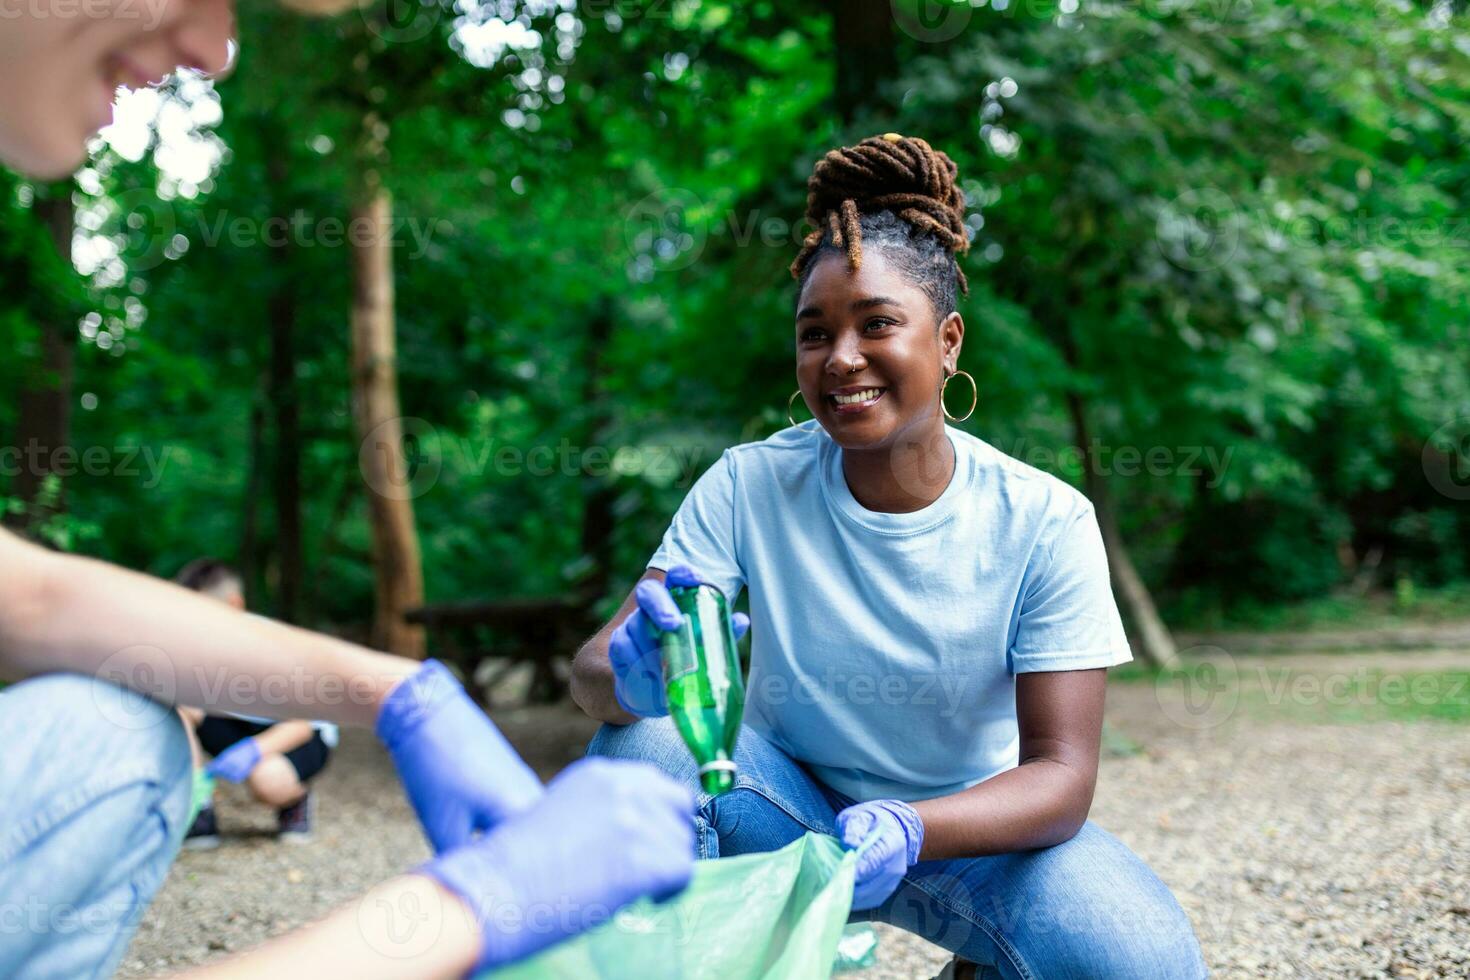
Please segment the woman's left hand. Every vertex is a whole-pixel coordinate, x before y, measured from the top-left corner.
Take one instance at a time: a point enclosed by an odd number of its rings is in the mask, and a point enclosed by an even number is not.
[[[836,823],[841,841],[847,848],[859,850],[852,908],[857,911],[879,906],[893,894],[909,867],[917,862],[924,838],[924,825],[917,812],[906,803],[896,800],[879,800],[854,805],[837,814]]]

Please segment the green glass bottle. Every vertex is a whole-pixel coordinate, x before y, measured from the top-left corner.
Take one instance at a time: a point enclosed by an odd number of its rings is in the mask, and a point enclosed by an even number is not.
[[[702,788],[715,796],[733,788],[737,768],[732,756],[741,725],[745,698],[744,684],[727,600],[719,589],[707,585],[670,587],[669,592],[685,618],[680,630],[661,633],[660,649],[670,714],[698,764]]]

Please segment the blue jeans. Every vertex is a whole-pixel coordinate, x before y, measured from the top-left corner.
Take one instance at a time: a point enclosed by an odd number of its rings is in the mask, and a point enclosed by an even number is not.
[[[1047,848],[985,857],[928,861],[913,865],[894,895],[876,910],[854,913],[851,921],[879,921],[903,928],[980,965],[979,976],[1017,980],[1157,980],[1208,976],[1191,924],[1164,883],[1119,840],[1089,821],[1072,840]],[[739,769],[735,789],[714,798],[700,791],[696,819],[699,856],[705,859],[778,849],[809,831],[834,834],[836,812],[854,802],[819,783],[794,760],[746,727],[734,753]],[[588,754],[646,761],[697,788],[696,767],[669,718],[644,720],[625,727],[604,725],[590,744]]]
[[[22,980],[109,977],[123,956],[145,908],[164,879],[184,836],[191,795],[191,757],[187,739],[177,712],[112,684],[73,674],[53,674],[22,682],[0,692],[0,976]]]

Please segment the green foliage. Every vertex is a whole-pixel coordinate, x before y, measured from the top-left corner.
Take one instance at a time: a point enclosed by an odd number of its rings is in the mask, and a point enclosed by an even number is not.
[[[30,532],[37,540],[58,551],[70,552],[80,550],[82,545],[91,545],[100,535],[100,528],[94,522],[83,520],[60,509],[61,495],[61,479],[54,475],[44,478],[40,491],[34,500],[28,502],[14,497],[0,497],[0,515],[25,524]]]
[[[371,601],[370,543],[348,378],[349,255],[330,225],[344,223],[364,170],[363,141],[386,141],[371,165],[394,194],[400,386],[423,490],[415,501],[432,600],[553,593],[599,582],[609,609],[622,599],[694,476],[727,446],[781,427],[793,382],[789,264],[801,235],[805,175],[826,148],[891,128],[924,136],[958,160],[972,205],[965,368],[979,380],[981,406],[966,427],[1008,452],[1083,484],[1072,411],[1081,406],[1127,541],[1168,611],[1194,618],[1329,594],[1375,553],[1383,582],[1445,583],[1469,575],[1470,509],[1426,480],[1422,453],[1433,432],[1470,412],[1465,250],[1467,41],[1460,22],[1409,4],[1085,2],[1076,13],[965,7],[965,30],[924,34],[902,18],[894,35],[900,69],[844,122],[834,104],[833,5],[712,2],[599,5],[507,2],[455,14],[443,5],[374,6],[334,21],[302,21],[269,4],[241,5],[242,65],[219,89],[223,121],[212,122],[208,87],[185,83],[167,90],[154,138],[139,160],[105,149],[79,178],[77,193],[98,237],[121,243],[120,264],[91,272],[92,333],[81,336],[75,391],[96,399],[74,415],[73,442],[152,454],[155,476],[80,475],[67,481],[67,501],[95,553],[168,576],[197,553],[249,558],[268,611],[280,576],[275,490],[281,441],[270,374],[271,326],[292,311],[308,614],[319,621],[361,621]],[[34,353],[34,327],[68,282],[40,260],[40,229],[14,181],[0,188],[0,280],[28,284],[0,306],[0,382],[10,391]],[[217,171],[185,187],[163,167],[168,113],[192,120],[192,137],[223,150]],[[0,432],[14,425],[13,400],[0,398]],[[296,230],[271,244],[272,220]]]

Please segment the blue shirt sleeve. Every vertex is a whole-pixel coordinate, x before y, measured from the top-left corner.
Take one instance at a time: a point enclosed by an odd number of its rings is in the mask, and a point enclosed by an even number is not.
[[[1114,666],[1133,659],[1111,587],[1106,554],[1096,516],[1090,504],[1083,504],[1079,513],[1062,523],[1064,528],[1052,538],[1049,549],[1039,555],[1034,574],[1028,574],[1010,660],[1013,673],[1085,669]]]
[[[732,603],[745,585],[745,573],[739,561],[735,527],[736,474],[732,454],[728,450],[699,479],[681,504],[663,538],[660,546],[648,562],[648,567],[666,571],[674,565],[683,564],[690,567],[706,581],[720,588]]]

